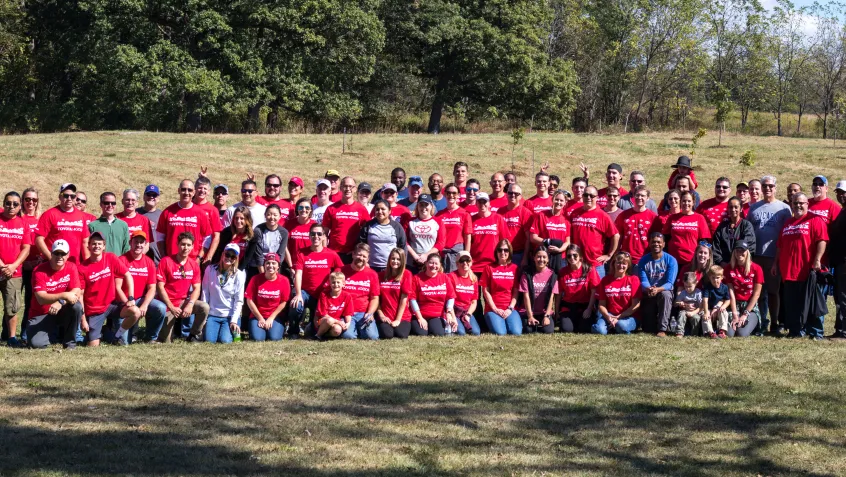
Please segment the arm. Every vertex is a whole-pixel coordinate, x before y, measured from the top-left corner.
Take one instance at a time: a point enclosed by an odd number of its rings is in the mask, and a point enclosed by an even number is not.
[[[90,238],[86,237],[82,240],[82,258],[86,260],[90,257],[90,253],[88,249],[88,245],[89,239]]]
[[[176,317],[181,317],[181,309],[175,306],[171,301],[164,287],[164,282],[159,281],[157,284],[158,295],[166,306],[169,311]]]
[[[260,312],[253,300],[247,297],[246,302],[247,306],[251,313],[253,317],[255,317],[260,323],[264,323],[265,318]],[[283,304],[284,306],[284,301]]]
[[[523,302],[526,309],[526,315],[528,324],[536,326],[537,322],[534,318],[532,307],[532,298],[529,292],[527,291],[522,293],[523,297]]]
[[[617,318],[610,314],[607,308],[607,304],[606,300],[600,300],[599,303],[598,310],[603,318],[604,318],[606,322],[613,325],[612,320]]]
[[[812,263],[812,269],[816,270],[820,270],[822,268],[821,261],[827,246],[827,242],[820,240],[817,244],[815,251],[814,259]]]
[[[35,240],[36,249],[45,257],[50,257],[51,253],[49,249],[46,245],[45,239],[41,236],[37,236]]]
[[[468,234],[464,235],[464,250],[465,250],[469,251],[471,247],[472,241],[472,234]]]
[[[632,300],[631,305],[619,315],[619,318],[624,318],[632,316],[639,309],[640,303],[640,297],[633,297]]]
[[[292,307],[302,302],[302,270],[296,270],[294,280],[295,283],[294,288],[294,295],[291,300],[290,303]]]

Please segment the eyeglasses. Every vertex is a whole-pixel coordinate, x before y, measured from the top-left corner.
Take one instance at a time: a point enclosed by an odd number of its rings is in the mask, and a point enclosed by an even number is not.
[[[14,208],[19,206],[21,205],[20,202],[15,202],[7,201],[4,203],[5,207],[10,207]]]
[[[40,200],[37,198],[26,197],[22,199],[24,200],[22,201],[29,203],[36,203]]]
[[[710,249],[712,248],[712,244],[708,242],[704,241],[700,241],[698,245],[703,246]]]
[[[310,232],[309,235],[313,237],[319,237],[325,235],[321,232]]]
[[[618,199],[619,197],[619,195],[616,195],[608,194],[607,197],[609,200],[614,199]]]
[[[715,189],[723,190],[727,190],[730,189],[730,186],[724,185],[719,185],[715,186]]]
[[[581,195],[583,196],[581,197],[588,199],[595,199],[599,196],[598,195],[585,193]]]
[[[518,197],[522,195],[520,192],[508,192],[508,196],[513,197]]]
[[[566,257],[568,259],[578,259],[579,257],[579,255],[574,253],[572,254],[567,254]]]
[[[241,192],[241,193],[248,194],[252,194],[256,192],[256,190],[254,189],[243,189],[242,187]]]
[[[298,212],[308,211],[312,210],[312,208],[307,206],[298,206],[297,209]]]
[[[226,253],[224,254],[225,258],[233,259],[233,260],[237,258],[237,255],[233,253]]]
[[[61,197],[66,200],[69,199],[74,199],[76,196],[76,194],[62,194],[62,196]]]
[[[265,185],[266,187],[277,188],[281,187],[281,183],[266,183]]]
[[[460,194],[456,191],[447,191],[446,190],[445,195],[450,196],[456,196]],[[393,193],[392,191],[389,193]]]
[[[191,188],[184,187],[179,189],[179,192],[185,192],[190,193],[195,191],[193,190],[195,189]]]
[[[476,193],[481,189],[475,188],[467,188],[465,189],[466,193]]]
[[[116,204],[116,202],[112,201],[105,201],[101,202],[101,205],[106,206],[115,206]]]

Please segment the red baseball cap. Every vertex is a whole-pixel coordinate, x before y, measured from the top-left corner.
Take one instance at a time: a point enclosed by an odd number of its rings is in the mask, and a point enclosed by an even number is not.
[[[265,262],[270,261],[274,261],[278,263],[282,263],[281,262],[279,255],[273,252],[265,254],[264,259]]]
[[[299,177],[293,176],[289,181],[289,183],[293,183],[300,187],[304,187],[304,181]]]

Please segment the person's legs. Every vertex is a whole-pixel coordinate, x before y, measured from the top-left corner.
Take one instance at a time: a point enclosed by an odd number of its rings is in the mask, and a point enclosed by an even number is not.
[[[206,342],[211,343],[217,343],[220,332],[220,328],[225,320],[220,317],[214,316],[209,316],[206,325],[204,332],[204,338]]]
[[[685,327],[687,319],[688,313],[684,310],[680,310],[677,314],[676,320],[674,328],[668,331],[678,336],[680,335],[683,336],[685,331]]]
[[[266,330],[267,338],[271,341],[278,341],[283,339],[286,330],[285,326],[281,321],[273,320],[271,328],[268,330]]]
[[[608,334],[608,324],[602,316],[599,316],[594,323],[591,328],[591,332],[595,334],[606,335]]]
[[[576,330],[576,325],[573,320],[574,312],[572,307],[567,310],[559,315],[560,320],[559,323],[560,331],[566,333],[572,333]]]
[[[358,339],[358,332],[359,322],[363,319],[364,313],[354,313],[352,317],[351,321],[347,329],[342,333],[341,338],[344,339]]]
[[[358,339],[379,340],[379,335],[375,317],[371,318],[369,322],[365,324],[363,317],[364,314],[362,314],[362,318],[357,322],[356,329]]]
[[[50,342],[50,330],[56,327],[56,316],[47,314],[33,317],[28,324],[28,347],[36,349],[43,349],[49,346]]]
[[[522,335],[523,330],[522,321],[518,312],[512,311],[510,315],[506,318],[505,322],[507,333],[513,335],[518,336]]]
[[[479,336],[481,331],[480,326],[475,317],[476,316],[468,315],[468,319],[470,327],[468,331],[460,319],[458,323],[459,325],[459,329],[464,329],[465,333],[468,332],[474,336]]]
[[[758,314],[753,311],[748,316],[747,321],[735,330],[729,327],[728,332],[729,337],[749,337],[759,325],[759,321]]]
[[[457,325],[456,334],[459,336],[465,336],[466,334],[466,330],[464,325],[461,319],[457,320]]]
[[[834,297],[836,308],[836,317],[834,329],[834,337],[846,338],[846,266],[840,266],[835,269],[835,292]]]
[[[144,317],[146,330],[145,331],[147,341],[156,341],[166,317],[167,309],[163,302],[156,299],[153,299],[149,304]],[[136,299],[136,304],[140,304],[143,300],[143,298]]]
[[[667,332],[667,329],[660,329],[660,324],[658,319],[656,309],[657,311],[656,297],[651,297],[644,293],[641,299],[641,312],[642,328],[643,332],[653,334],[659,331]]]
[[[430,334],[429,333],[428,329],[423,329],[419,324],[417,319],[416,318],[412,318],[411,325],[411,329],[413,333],[417,336],[427,336]]]
[[[177,321],[177,318],[170,312],[172,311],[166,309],[165,318],[163,322],[162,326],[158,334],[158,338],[159,342],[164,343],[170,343],[172,334]]]
[[[715,330],[725,332],[728,328],[728,311],[721,311],[718,315],[717,320],[715,324]]]
[[[379,321],[377,325],[378,327],[381,339],[390,339],[394,338],[394,332],[395,328],[389,323]]]
[[[789,332],[789,336],[794,337],[804,336],[806,320],[807,308],[805,300],[805,295],[806,281],[783,281],[785,301],[784,302],[784,310],[786,324]]]
[[[436,336],[441,337],[445,335],[444,321],[440,318],[433,318],[427,320],[429,331],[430,334]]]
[[[23,314],[21,317],[21,339],[26,342],[27,336],[26,329],[29,319],[32,293],[32,270],[22,270],[22,285],[23,293],[22,291]]]
[[[713,334],[714,330],[710,314],[706,310],[706,314],[701,320],[701,326],[703,335],[707,336]]]
[[[401,339],[407,339],[410,333],[411,329],[411,321],[401,321],[399,325],[394,329],[394,337]]]
[[[76,301],[78,302],[72,305],[68,304],[64,305],[56,315],[56,324],[58,340],[67,348],[71,347],[75,347],[76,332],[78,328],[83,313],[83,309],[81,301]]]
[[[493,333],[501,336],[507,334],[507,330],[505,322],[503,318],[492,311],[489,311],[484,314],[485,321],[487,325],[489,330]]]
[[[637,320],[633,317],[629,317],[627,318],[622,318],[618,320],[614,328],[616,334],[631,334],[637,327]]]
[[[15,342],[15,338],[17,333],[17,315],[20,309],[21,297],[22,280],[19,276],[18,278],[8,278],[0,283],[0,297],[2,297],[4,308],[2,339],[9,340],[10,344]]]
[[[111,306],[105,312],[92,316],[86,316],[89,329],[87,333],[87,346],[92,347],[98,346],[102,337],[102,329],[109,314]]]
[[[659,331],[669,332],[669,328],[673,302],[673,292],[668,290],[664,290],[655,297],[654,299],[656,318]]]
[[[193,341],[198,341],[202,339],[203,330],[209,314],[209,305],[201,300],[196,300],[193,306],[193,313],[194,319],[191,326],[190,339]],[[226,327],[228,330],[228,323]]]

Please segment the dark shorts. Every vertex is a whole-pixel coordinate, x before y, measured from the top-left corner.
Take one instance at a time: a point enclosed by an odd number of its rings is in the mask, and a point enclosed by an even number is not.
[[[93,316],[87,316],[87,318],[89,329],[87,336],[89,341],[101,340],[102,334],[102,329],[108,317],[119,318],[121,306],[112,302],[103,313]]]

